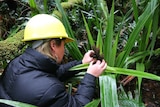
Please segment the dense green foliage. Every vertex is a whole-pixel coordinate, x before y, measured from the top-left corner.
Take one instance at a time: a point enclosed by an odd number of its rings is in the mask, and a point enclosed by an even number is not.
[[[27,7],[31,7],[27,15],[28,18],[36,14],[45,13],[55,15],[63,22],[70,37],[74,38],[77,41],[67,45],[66,47],[73,59],[81,59],[84,53],[88,50],[95,46],[100,49],[100,54],[104,54],[104,58],[108,65],[105,73],[99,78],[99,83],[96,85],[100,87],[100,97],[96,97],[90,104],[86,105],[86,107],[97,107],[97,105],[101,105],[103,107],[127,107],[144,106],[143,102],[141,98],[141,89],[142,79],[144,78],[156,80],[160,81],[160,77],[153,74],[147,73],[149,69],[149,65],[152,57],[160,56],[160,48],[155,47],[156,42],[160,36],[159,18],[160,10],[160,2],[157,0],[142,0],[138,1],[134,0],[129,1],[125,0],[124,1],[116,0],[107,1],[103,0],[56,0],[54,1],[50,0],[46,0],[39,2],[35,0],[28,0],[30,1],[23,0],[23,4]],[[22,32],[20,32],[15,35],[4,40],[0,41],[0,46],[7,46],[5,47],[0,47],[1,58],[3,58],[1,64],[5,65],[7,60],[9,60],[20,54],[23,50],[24,44],[16,41],[23,38],[17,38],[18,35],[22,35]],[[138,77],[135,93],[130,92],[126,93],[121,86],[119,90],[117,83],[119,80],[121,75],[130,75]],[[80,65],[79,68],[73,69],[86,69],[88,65]],[[134,93],[134,97],[130,95]],[[10,38],[14,39],[11,42]],[[23,27],[20,28],[23,29]],[[74,81],[74,79],[71,80]]]

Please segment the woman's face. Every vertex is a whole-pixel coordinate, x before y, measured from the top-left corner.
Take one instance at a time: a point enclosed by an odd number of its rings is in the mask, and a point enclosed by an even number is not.
[[[61,43],[59,46],[54,43],[53,47],[54,47],[53,55],[57,56],[56,57],[56,59],[57,63],[61,63],[62,60],[64,55],[65,47],[64,49],[65,45],[65,43],[63,39]],[[54,41],[53,40],[53,42],[54,42]]]

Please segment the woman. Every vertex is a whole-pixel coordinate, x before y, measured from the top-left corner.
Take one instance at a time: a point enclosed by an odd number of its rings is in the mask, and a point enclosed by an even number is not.
[[[68,37],[68,36],[62,23],[56,18],[50,15],[44,14],[38,14],[30,19],[25,28],[24,35],[24,41],[28,42],[31,41],[31,47],[27,48],[25,52],[21,55],[10,62],[4,72],[0,81],[0,98],[22,102],[38,106],[39,107],[81,107],[85,105],[91,101],[93,97],[95,89],[95,83],[96,77],[99,77],[107,66],[104,60],[102,62],[97,60],[95,64],[95,60],[89,55],[95,52],[91,50],[86,53],[81,61],[73,61],[62,65],[60,64],[63,58],[64,54],[64,47],[66,43],[73,41],[73,39]],[[82,63],[90,63],[90,64],[84,77],[78,87],[77,92],[73,95],[68,94],[65,89],[64,84],[60,81],[67,78],[72,77],[79,72],[68,72],[69,68]]]

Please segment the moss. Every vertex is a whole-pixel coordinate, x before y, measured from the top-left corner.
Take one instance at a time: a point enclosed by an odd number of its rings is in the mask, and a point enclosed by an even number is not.
[[[62,2],[61,4],[64,9],[72,8],[75,4],[79,4],[82,3],[82,0],[70,0],[66,2]]]
[[[75,5],[83,3],[83,0],[69,0],[66,2],[61,2],[61,6],[64,7],[62,8],[66,10],[67,9],[73,8]],[[58,16],[59,18],[63,18],[62,17],[61,13],[57,10],[54,10],[53,13],[54,14]]]
[[[9,61],[16,57],[17,56],[21,54],[22,54],[23,50],[24,52],[24,48],[26,45],[23,41],[22,43],[23,35],[24,30],[21,30],[13,36],[6,39],[7,40],[0,41],[0,68],[4,68],[4,64]]]

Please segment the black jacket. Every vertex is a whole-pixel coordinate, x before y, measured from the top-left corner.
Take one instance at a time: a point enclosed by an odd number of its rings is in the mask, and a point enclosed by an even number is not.
[[[79,85],[77,93],[73,96],[67,93],[65,89],[64,84],[59,80],[61,79],[72,76],[78,72],[68,72],[68,69],[76,65],[81,63],[81,61],[74,61],[63,65],[59,65],[54,62],[56,61],[54,61],[31,48],[28,48],[24,53],[9,63],[1,78],[0,83],[0,98],[5,99],[17,101],[35,105],[39,107],[79,107],[83,106],[88,103],[92,100],[95,88],[95,77],[91,75],[86,73],[84,77]]]

